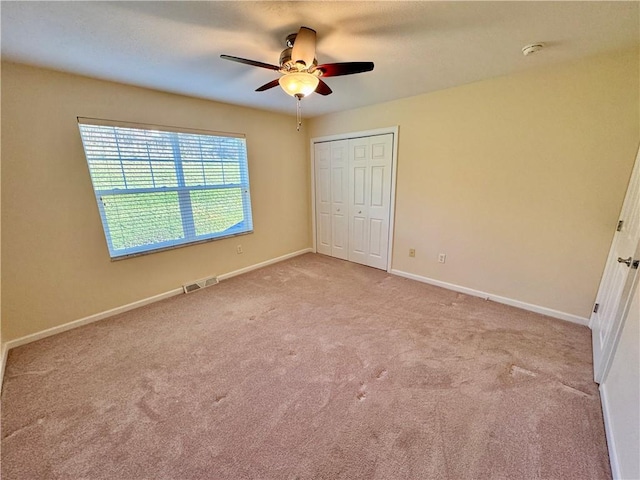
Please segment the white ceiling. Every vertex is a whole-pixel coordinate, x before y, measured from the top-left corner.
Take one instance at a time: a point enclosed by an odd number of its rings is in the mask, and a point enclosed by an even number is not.
[[[313,94],[303,100],[304,116],[309,117],[420,94],[510,73],[625,48],[640,44],[639,2],[441,2],[421,1],[360,2],[274,1],[252,2],[144,2],[1,2],[1,49],[2,59],[224,102],[289,113],[295,112],[294,100],[278,88],[256,93],[255,88],[277,77],[277,72],[221,60],[220,53],[277,64],[287,34],[296,32],[301,25],[316,29],[318,34],[317,55],[319,63],[354,61],[374,61],[374,72],[325,79],[334,92],[328,98]],[[544,41],[547,49],[525,58],[520,51],[525,44]]]

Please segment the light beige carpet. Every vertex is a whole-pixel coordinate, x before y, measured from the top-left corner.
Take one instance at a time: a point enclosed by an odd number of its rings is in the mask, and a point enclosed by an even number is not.
[[[473,479],[604,479],[610,476],[599,396],[591,372],[590,333],[587,328],[393,276],[377,270],[318,255],[309,254],[226,281],[197,293],[176,297],[12,350],[9,356],[2,399],[2,479]]]

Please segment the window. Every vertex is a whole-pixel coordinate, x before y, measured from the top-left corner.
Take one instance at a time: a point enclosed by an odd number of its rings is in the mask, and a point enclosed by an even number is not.
[[[245,233],[253,232],[247,163],[246,142],[244,136],[152,126],[79,118],[79,128],[107,243],[111,258],[115,259]]]

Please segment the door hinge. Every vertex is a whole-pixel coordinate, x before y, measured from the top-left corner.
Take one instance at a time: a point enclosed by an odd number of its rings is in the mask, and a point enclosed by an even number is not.
[[[593,313],[597,313],[599,309],[600,306],[599,303],[595,303],[593,311]]]
[[[619,220],[616,231],[620,232],[620,230],[621,232],[623,227],[624,221],[625,220]]]
[[[639,268],[640,264],[640,260],[634,260],[632,264],[632,268],[637,269]]]

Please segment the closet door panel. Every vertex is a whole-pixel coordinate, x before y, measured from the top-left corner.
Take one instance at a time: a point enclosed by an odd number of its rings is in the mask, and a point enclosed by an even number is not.
[[[329,214],[323,213],[319,213],[318,230],[318,234],[317,249],[319,253],[330,254],[331,242],[331,219]]]
[[[384,226],[383,222],[378,219],[370,219],[369,226],[369,238],[368,242],[369,250],[369,256],[374,258],[377,260],[383,258],[384,256],[382,249],[383,243],[382,239],[384,235]]]
[[[391,194],[392,145],[394,136],[389,134],[370,137],[370,156],[367,160],[367,164],[369,176],[367,213],[368,217],[367,258],[366,264],[373,267],[383,269],[387,269],[388,253],[389,229]]]
[[[349,211],[349,252],[348,259],[354,262],[367,265],[368,249],[368,238],[369,234],[367,208],[369,201],[370,190],[368,186],[369,180],[368,162],[369,152],[369,142],[368,138],[349,139],[349,196],[350,200]]]
[[[384,196],[385,170],[384,166],[373,166],[371,169],[371,196],[370,207],[384,207]]]
[[[315,180],[316,184],[315,189],[316,211],[316,248],[317,252],[322,254],[331,255],[332,232],[331,226],[332,222],[331,217],[331,172],[330,168],[331,154],[330,144],[324,143],[319,143],[314,145],[315,171]]]
[[[365,257],[367,252],[366,247],[367,243],[366,238],[366,218],[359,216],[355,216],[352,223],[353,229],[350,238],[350,256],[352,261],[356,261],[359,263],[364,263],[359,261]]]
[[[349,180],[348,163],[348,140],[331,142],[331,202],[332,222],[331,255],[338,258],[344,259],[348,259],[348,212],[349,208],[348,203]]]

